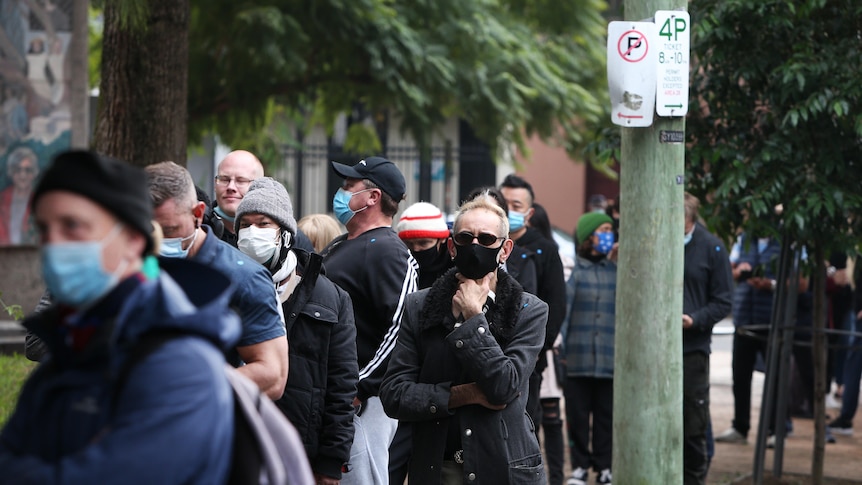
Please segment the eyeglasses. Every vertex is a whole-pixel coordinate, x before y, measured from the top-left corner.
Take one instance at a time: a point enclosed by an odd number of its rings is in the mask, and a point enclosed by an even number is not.
[[[496,243],[499,240],[507,239],[504,237],[499,237],[490,233],[482,233],[475,235],[465,230],[454,235],[453,238],[454,242],[459,245],[464,246],[471,244],[475,238],[481,246],[489,247]]]
[[[18,173],[22,172],[26,174],[31,174],[36,173],[37,168],[33,167],[19,166],[14,168],[12,171],[14,173]]]
[[[224,175],[220,175],[215,177],[215,181],[216,185],[223,186],[229,186],[232,180],[238,188],[243,188],[248,186],[253,180],[242,177],[231,177]]]

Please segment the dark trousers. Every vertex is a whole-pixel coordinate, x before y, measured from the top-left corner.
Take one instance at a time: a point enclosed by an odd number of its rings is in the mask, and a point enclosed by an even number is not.
[[[541,424],[542,414],[540,399],[540,391],[542,380],[542,371],[534,369],[529,378],[528,397],[526,406],[526,410],[533,422],[535,431],[538,439],[539,428]]]
[[[542,426],[544,438],[544,448],[547,459],[548,477],[548,485],[562,485],[564,477],[564,449],[560,403],[560,398],[546,398],[541,400],[542,412]]]
[[[389,483],[392,485],[400,485],[404,484],[409,468],[409,464],[412,448],[412,424],[408,422],[399,421],[395,436],[389,448]]]
[[[572,470],[579,467],[586,469],[592,468],[597,471],[611,468],[612,456],[613,392],[613,380],[609,378],[568,377],[564,390],[566,402],[566,417],[570,448],[570,455]],[[592,448],[590,451],[590,420],[592,416]]]
[[[859,401],[860,383],[860,378],[862,378],[862,349],[852,349],[848,354],[844,370],[844,378],[845,386],[841,409],[840,418],[848,421],[852,421],[856,413]],[[860,343],[857,338],[856,344]]]
[[[767,340],[765,332],[762,339],[734,333],[732,357],[732,369],[734,404],[734,413],[733,428],[746,437],[750,429],[751,397],[752,377],[758,352],[766,359],[767,347]]]
[[[709,356],[702,352],[693,352],[683,355],[683,472],[685,485],[705,485],[709,462],[707,444],[707,432],[710,418],[709,413]]]

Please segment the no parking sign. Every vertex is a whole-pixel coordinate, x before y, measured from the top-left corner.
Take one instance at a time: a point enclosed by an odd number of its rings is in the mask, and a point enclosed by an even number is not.
[[[652,125],[655,108],[656,88],[656,66],[658,49],[650,43],[657,37],[655,22],[638,22],[616,21],[609,24],[607,46],[608,58],[607,63],[610,99],[612,104],[612,120],[614,124],[627,127],[646,127]]]

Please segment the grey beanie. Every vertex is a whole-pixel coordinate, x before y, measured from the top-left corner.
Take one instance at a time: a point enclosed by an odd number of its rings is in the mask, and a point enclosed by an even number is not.
[[[243,215],[252,213],[263,214],[271,218],[295,236],[297,231],[297,224],[293,214],[291,199],[287,191],[283,185],[271,177],[263,177],[253,180],[237,208],[234,223],[236,233],[240,227],[240,221]]]

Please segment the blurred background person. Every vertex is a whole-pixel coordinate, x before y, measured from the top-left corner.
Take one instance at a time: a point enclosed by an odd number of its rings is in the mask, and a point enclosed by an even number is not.
[[[30,225],[30,201],[35,181],[39,173],[38,158],[32,150],[24,145],[14,149],[7,158],[7,177],[13,182],[0,193],[0,244],[32,244],[36,242],[35,234]]]
[[[302,232],[306,234],[311,241],[315,252],[320,254],[325,247],[334,239],[346,231],[335,218],[327,214],[310,214],[301,218],[297,223],[298,229]]]
[[[576,230],[577,250],[576,265],[567,283],[567,312],[562,329],[566,361],[566,378],[564,390],[566,405],[566,419],[569,436],[572,473],[566,485],[586,485],[590,467],[598,473],[596,484],[611,484],[614,352],[617,265],[609,256],[614,244],[612,219],[604,213],[590,212],[579,217]]]

